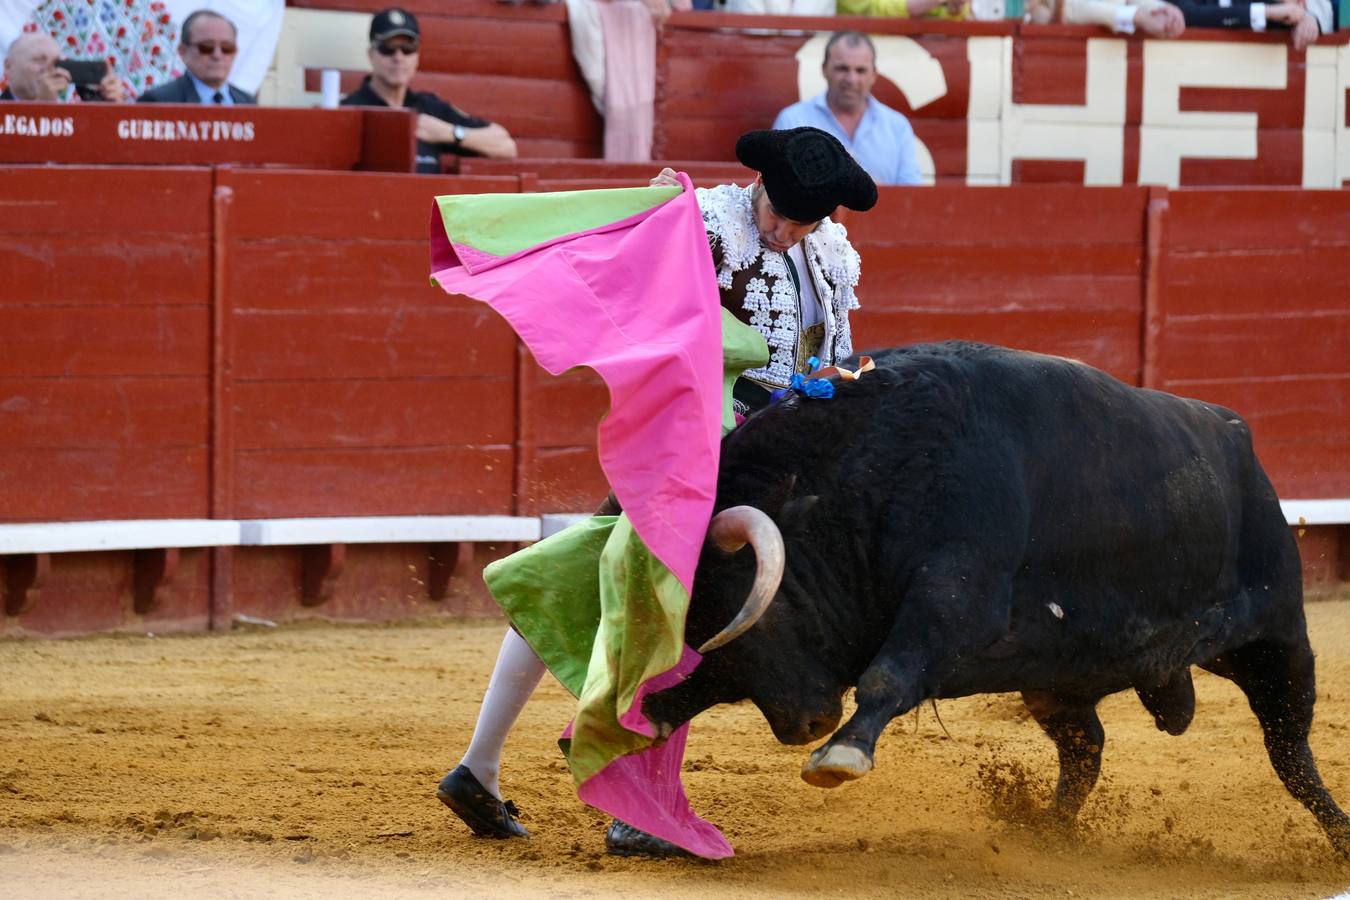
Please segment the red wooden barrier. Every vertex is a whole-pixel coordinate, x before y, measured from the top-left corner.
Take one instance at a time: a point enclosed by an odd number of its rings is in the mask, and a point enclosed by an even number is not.
[[[427,285],[426,221],[436,192],[517,190],[529,173],[448,177],[206,169],[64,169],[15,167],[0,170],[0,520],[554,512],[591,510],[606,488],[593,452],[595,426],[608,402],[594,375],[544,376],[489,309]],[[1009,189],[885,189],[875,211],[845,219],[865,262],[855,329],[860,347],[962,336],[1077,357],[1125,379],[1232,405],[1251,422],[1258,450],[1285,498],[1350,494],[1350,303],[1339,290],[1350,248],[1350,193],[1273,190],[1242,191],[1028,186]],[[131,612],[134,553],[59,554],[52,557],[28,613],[0,622],[5,632],[54,634],[91,630],[201,628],[213,598],[219,623],[235,611],[268,616],[334,615],[369,618],[489,610],[477,572],[508,546],[482,547],[456,573],[446,602],[426,599],[442,549],[390,545],[349,548],[336,556],[331,597],[314,610],[299,604],[311,552],[285,547],[183,552],[177,571],[145,614]],[[1345,538],[1312,529],[1304,545],[1314,577],[1344,574]]]
[[[518,512],[526,516],[554,512],[588,512],[597,507],[609,490],[596,454],[596,427],[609,406],[608,391],[599,376],[588,370],[570,372],[556,378],[549,375],[523,352],[518,385],[520,412],[518,483]]]
[[[0,498],[0,521],[65,520],[141,517],[199,517],[207,515],[208,461],[207,457],[210,300],[209,257],[210,171],[166,168],[148,170],[19,168],[0,168]]]
[[[877,207],[865,214],[849,213],[844,222],[864,262],[858,292],[863,308],[854,315],[855,348],[875,347],[952,338],[980,340],[1082,359],[1134,384],[1139,380],[1143,189],[1046,186],[985,191],[941,186],[925,190],[883,187]]]
[[[1350,492],[1350,402],[1350,298],[1342,288],[1350,245],[1350,196],[1343,192],[1254,190],[1225,192],[1170,192],[1162,265],[1161,316],[1157,387],[1221,403],[1242,412],[1252,426],[1257,448],[1282,497],[1347,496]]]
[[[512,504],[515,343],[511,332],[486,306],[446,295],[428,284],[426,222],[436,193],[514,189],[513,179],[386,177],[237,171],[219,173],[217,184],[234,195],[226,227],[226,308],[230,317],[234,494],[224,515],[242,517],[407,514],[511,513]]]
[[[415,117],[405,110],[353,109],[283,109],[252,106],[205,107],[194,104],[22,104],[9,104],[0,114],[0,164],[26,163],[104,165],[206,165],[231,163],[240,165],[342,170],[358,170],[413,171]]]
[[[638,162],[614,162],[598,159],[549,158],[525,157],[514,159],[492,159],[477,157],[456,158],[458,173],[462,175],[517,175],[533,178],[576,180],[594,179],[625,182],[631,185],[643,185],[664,166],[688,173],[698,186],[712,186],[725,183],[747,184],[756,174],[736,161],[676,160],[661,160]]]

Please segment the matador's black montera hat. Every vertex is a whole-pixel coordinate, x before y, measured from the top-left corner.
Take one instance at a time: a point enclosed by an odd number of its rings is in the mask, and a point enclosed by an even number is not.
[[[858,211],[866,211],[875,205],[878,195],[874,181],[835,137],[815,127],[800,127],[792,129],[751,131],[741,136],[736,145],[737,158],[746,166],[759,172],[771,203],[778,214],[801,223],[815,222],[827,217],[840,205]]]

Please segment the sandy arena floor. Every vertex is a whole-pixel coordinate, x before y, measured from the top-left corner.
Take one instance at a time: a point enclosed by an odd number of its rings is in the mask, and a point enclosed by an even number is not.
[[[1225,680],[1197,672],[1198,712],[1189,733],[1175,739],[1159,732],[1131,693],[1108,699],[1100,710],[1108,735],[1103,779],[1074,835],[1040,829],[1027,816],[1050,795],[1054,750],[1010,695],[940,704],[948,738],[930,710],[892,725],[878,751],[878,769],[861,781],[831,792],[809,787],[796,774],[808,749],[778,746],[753,706],[716,709],[696,722],[689,744],[686,783],[694,806],[727,832],[739,855],[722,863],[626,860],[603,855],[604,816],[577,803],[553,738],[569,716],[570,698],[549,678],[508,744],[506,784],[534,838],[504,843],[472,838],[434,798],[434,785],[465,744],[503,627],[495,623],[440,623],[385,627],[306,626],[220,635],[119,637],[51,642],[0,642],[0,896],[28,897],[420,897],[502,896],[683,898],[708,896],[1325,898],[1350,889],[1350,863],[1337,861],[1311,818],[1280,786],[1266,758],[1258,728],[1239,692]],[[1310,627],[1319,657],[1320,702],[1312,742],[1330,789],[1350,809],[1350,598],[1309,604]]]

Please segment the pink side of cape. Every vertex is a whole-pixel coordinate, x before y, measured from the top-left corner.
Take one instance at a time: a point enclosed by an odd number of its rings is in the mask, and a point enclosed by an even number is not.
[[[433,278],[444,290],[487,302],[506,318],[543,368],[556,375],[579,365],[597,370],[610,389],[610,411],[598,429],[600,465],[639,536],[689,591],[714,500],[719,450],[722,382],[720,300],[702,221],[689,179],[681,173],[684,192],[665,204],[615,224],[574,235],[503,258],[461,260],[441,228],[433,228]]]
[[[702,220],[688,176],[679,174],[684,192],[661,206],[607,226],[567,236],[502,258],[454,245],[432,206],[432,278],[445,290],[486,302],[505,317],[542,367],[556,375],[576,366],[592,367],[603,378],[610,392],[610,411],[599,427],[599,456],[603,470],[639,537],[690,593],[715,494],[720,435],[722,376],[720,301]],[[716,828],[692,813],[678,778],[687,728],[682,728],[660,747],[617,759],[579,788],[581,800],[701,856],[718,859],[732,854],[731,847]],[[625,727],[650,736],[651,728],[639,711],[642,696],[685,677],[699,657],[687,647],[677,667],[640,687],[635,705],[619,716]]]
[[[694,812],[683,789],[680,774],[689,728],[687,722],[672,733],[662,746],[619,758],[579,787],[578,796],[582,801],[648,833],[667,840],[700,857],[719,860],[734,855],[733,848],[719,830]],[[634,706],[620,719],[627,728],[651,736],[653,728],[639,712],[644,696],[677,683],[696,667],[701,658],[697,652],[686,646],[683,656],[675,668],[643,684],[639,689]],[[570,736],[570,724],[563,737]]]

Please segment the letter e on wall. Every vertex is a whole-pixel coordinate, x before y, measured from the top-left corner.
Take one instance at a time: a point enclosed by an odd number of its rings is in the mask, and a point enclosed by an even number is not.
[[[1350,45],[1337,46],[1311,46],[1307,48],[1303,137],[1302,186],[1306,188],[1340,188],[1350,177],[1350,132],[1347,128],[1346,113],[1347,93],[1350,89]]]
[[[1178,186],[1182,158],[1256,159],[1258,118],[1255,112],[1183,112],[1180,108],[1181,87],[1244,88],[1283,90],[1287,84],[1287,46],[1279,44],[1146,41],[1144,45],[1144,76],[1140,144],[1139,183]]]
[[[968,41],[968,55],[971,65],[971,107],[969,113],[968,183],[978,183],[977,176],[997,166],[997,184],[1011,184],[1014,159],[1059,160],[1083,160],[1085,185],[1119,185],[1123,182],[1126,99],[1126,42],[1115,39],[1090,39],[1085,42],[1085,104],[1042,104],[1018,103],[1013,100],[1013,58],[1011,38],[973,38]],[[989,107],[990,99],[997,98],[997,108],[976,108],[977,102]]]

